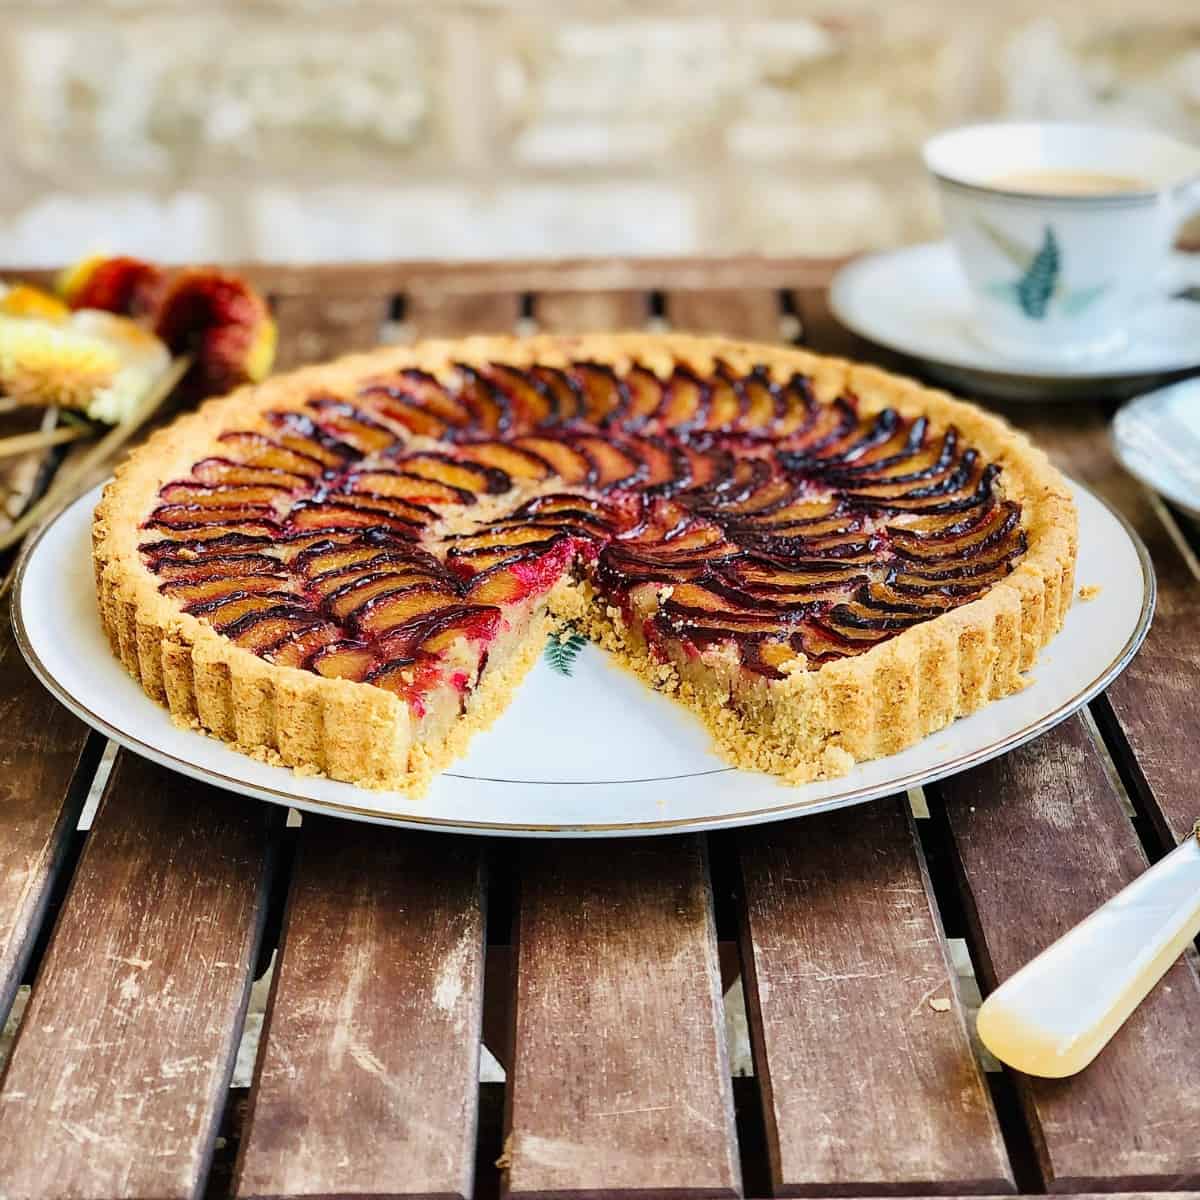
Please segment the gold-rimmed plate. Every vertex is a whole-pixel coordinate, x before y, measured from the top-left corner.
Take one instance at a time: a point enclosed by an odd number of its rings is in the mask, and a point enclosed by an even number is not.
[[[1026,690],[988,706],[896,755],[859,765],[842,778],[791,788],[768,776],[732,769],[709,751],[707,735],[693,717],[610,662],[600,649],[585,645],[568,665],[542,660],[518,689],[508,710],[422,798],[368,790],[260,762],[194,730],[179,728],[113,658],[96,611],[90,547],[91,517],[100,489],[83,496],[29,542],[18,567],[11,610],[18,644],[36,675],[60,701],[90,725],[134,752],[221,788],[306,811],[399,826],[493,835],[573,837],[635,835],[721,828],[781,819],[855,804],[935,780],[996,756],[1029,740],[1075,712],[1121,671],[1142,643],[1153,612],[1155,577],[1144,547],[1121,518],[1082,486],[1073,485],[1080,516],[1078,583],[1096,591],[1091,601],[1074,603],[1063,630],[1043,652]]]

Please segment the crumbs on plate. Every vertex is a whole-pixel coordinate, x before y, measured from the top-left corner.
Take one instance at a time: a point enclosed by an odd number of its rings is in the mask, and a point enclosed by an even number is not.
[[[1091,601],[1099,595],[1102,589],[1102,585],[1094,584],[1082,585],[1078,590],[1078,596],[1081,601],[1086,602]]]

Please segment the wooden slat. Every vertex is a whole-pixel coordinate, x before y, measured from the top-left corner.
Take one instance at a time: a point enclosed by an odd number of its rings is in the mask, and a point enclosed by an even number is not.
[[[692,291],[673,291],[667,295],[666,316],[671,329],[702,334],[713,334],[757,340],[777,341],[781,338],[783,317],[779,290],[759,288],[740,288],[736,289],[708,289]]]
[[[479,841],[405,833],[305,817],[241,1159],[236,1194],[245,1197],[316,1195],[468,1197],[472,1194],[478,1099],[478,1069],[483,970],[483,927]]]
[[[710,891],[702,843],[692,837],[627,841],[615,846],[585,842],[532,844],[523,853],[518,919],[515,1030],[505,1157],[509,1193],[514,1196],[728,1196],[738,1194],[739,1172]]]
[[[1164,835],[1176,841],[1187,835],[1200,812],[1200,798],[1197,794],[1194,746],[1200,745],[1200,703],[1196,702],[1200,678],[1200,576],[1173,539],[1145,489],[1116,463],[1109,446],[1107,420],[1099,408],[1087,405],[1062,405],[1032,410],[1009,409],[1008,415],[1028,430],[1064,469],[1098,492],[1129,520],[1146,544],[1154,563],[1158,586],[1156,614],[1144,646],[1123,675],[1107,691],[1108,700],[1133,753],[1130,765],[1142,799]]]
[[[743,255],[718,258],[563,259],[467,261],[404,261],[376,264],[291,265],[252,263],[235,266],[261,289],[280,295],[394,293],[431,287],[439,291],[469,293],[507,289],[522,292],[642,290],[652,288],[676,289],[739,288],[751,286],[769,288],[824,287],[843,260]],[[52,272],[18,272],[29,277],[51,280]],[[13,274],[0,269],[0,279]]]
[[[329,359],[343,353],[369,350],[378,344],[382,327],[389,311],[390,296],[368,291],[359,296],[318,293],[276,296],[272,305],[280,334],[275,367],[277,372]]]
[[[783,1195],[1000,1192],[1013,1190],[1012,1175],[991,1101],[968,1037],[940,924],[931,903],[929,885],[906,814],[894,800],[869,806],[745,831],[738,837],[745,891],[743,954],[757,1075],[762,1089],[774,1194]]]
[[[267,810],[254,802],[210,789],[121,753],[31,997],[0,1092],[0,1190],[6,1197],[143,1198],[170,1200],[198,1196],[227,1092],[265,904],[269,836]]]
[[[88,730],[53,699],[34,678],[21,657],[5,614],[0,634],[0,856],[0,1021],[7,1013],[39,929],[49,893],[74,830],[86,792],[87,779],[99,756],[98,739],[87,752]],[[77,773],[81,776],[76,787],[70,786]]]
[[[649,316],[649,298],[647,292],[627,289],[610,291],[560,291],[539,293],[535,299],[534,314],[539,330],[551,333],[578,333],[638,330],[646,327]]]
[[[1086,725],[1077,716],[1022,749],[941,783],[961,865],[985,981],[989,987],[1004,979],[1144,870],[1147,862]],[[1052,1190],[1171,1188],[1200,1185],[1200,1093],[1194,1070],[1196,1029],[1200,1016],[1200,989],[1193,966],[1186,960],[1177,963],[1092,1065],[1072,1080],[1047,1080],[1018,1076],[1044,1177]]]
[[[406,295],[405,324],[416,337],[460,336],[470,334],[510,334],[515,333],[521,311],[521,295],[512,291],[460,293],[424,289],[412,291]]]

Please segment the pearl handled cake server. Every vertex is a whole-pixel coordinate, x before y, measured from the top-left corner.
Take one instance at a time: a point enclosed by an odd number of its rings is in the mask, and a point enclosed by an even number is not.
[[[978,1014],[978,1032],[985,1045],[998,1059],[1028,1074],[1056,1078],[1071,1075],[1087,1067],[1200,930],[1200,825],[1198,821],[1191,837],[998,987],[983,1004]]]

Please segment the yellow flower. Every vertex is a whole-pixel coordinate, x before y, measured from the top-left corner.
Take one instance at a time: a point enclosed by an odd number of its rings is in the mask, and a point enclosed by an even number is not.
[[[133,409],[171,362],[167,349],[158,339],[127,319],[96,311],[81,310],[63,322],[0,314],[0,392],[23,404],[80,409],[93,418],[116,424]]]

